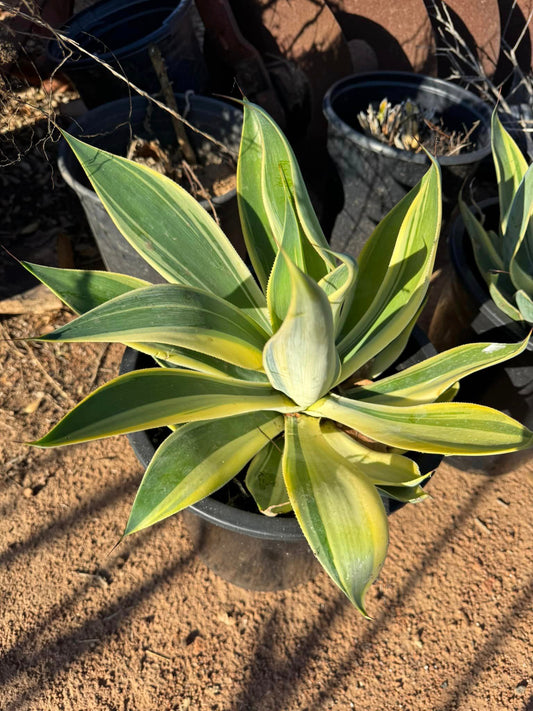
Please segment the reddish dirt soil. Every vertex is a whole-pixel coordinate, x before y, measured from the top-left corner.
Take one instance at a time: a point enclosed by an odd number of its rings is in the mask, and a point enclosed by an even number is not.
[[[179,516],[131,538],[112,551],[122,532],[142,471],[124,437],[54,450],[35,450],[21,443],[44,433],[74,401],[117,373],[121,346],[63,344],[54,346],[2,341],[0,345],[0,403],[2,479],[0,485],[0,598],[2,602],[0,637],[0,708],[4,711],[124,711],[183,710],[254,711],[345,709],[369,710],[470,711],[533,709],[533,614],[530,606],[533,592],[533,469],[530,465],[501,476],[464,473],[444,463],[427,487],[433,498],[404,508],[391,518],[391,547],[384,570],[369,594],[368,607],[374,620],[364,621],[323,572],[297,589],[274,593],[249,592],[230,585],[212,574],[195,555]],[[2,337],[36,334],[66,319],[65,311],[44,316],[3,319]]]
[[[533,464],[530,460],[506,475],[465,472],[444,463],[427,486],[432,499],[402,509],[390,518],[391,542],[387,563],[367,599],[372,621],[363,620],[323,572],[297,589],[273,593],[251,592],[234,587],[212,574],[197,557],[179,515],[132,537],[113,550],[123,530],[142,471],[124,437],[54,450],[36,450],[23,443],[43,434],[74,402],[117,373],[122,350],[119,346],[31,343],[13,340],[46,331],[71,317],[64,310],[0,317],[0,710],[7,711],[322,711],[328,709],[367,711],[533,711]],[[67,216],[60,211],[65,188],[57,178],[37,188],[50,207],[41,209],[38,226],[25,234],[21,229],[33,220],[31,204],[39,205],[37,192],[2,233],[23,256],[30,256],[41,232],[55,245],[52,220],[56,214],[62,229],[75,236],[80,215],[72,201]],[[9,174],[3,193],[22,199]],[[76,252],[73,257],[92,259],[90,248]],[[8,284],[3,270],[3,295],[9,292]],[[87,241],[86,228],[78,230]]]

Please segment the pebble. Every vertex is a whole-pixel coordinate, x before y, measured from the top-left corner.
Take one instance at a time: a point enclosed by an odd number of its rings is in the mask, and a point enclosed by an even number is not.
[[[522,695],[525,693],[527,686],[527,682],[523,682],[519,683],[515,688],[515,694],[518,695]]]

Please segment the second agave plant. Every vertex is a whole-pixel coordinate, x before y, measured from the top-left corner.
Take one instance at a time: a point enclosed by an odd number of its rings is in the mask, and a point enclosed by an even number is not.
[[[331,252],[316,218],[292,150],[279,128],[261,108],[245,101],[237,186],[242,226],[255,276],[236,253],[219,227],[184,189],[155,172],[66,136],[103,203],[124,237],[169,283],[154,285],[118,274],[55,269],[25,264],[80,316],[38,340],[122,342],[152,356],[155,366],[120,376],[89,395],[34,445],[54,447],[155,427],[168,427],[168,434],[144,474],[124,532],[129,535],[166,518],[218,490],[244,470],[247,485],[262,512],[294,514],[314,554],[337,585],[365,615],[365,593],[384,563],[388,542],[388,524],[382,496],[414,501],[424,497],[421,472],[406,452],[480,455],[525,449],[533,443],[533,434],[514,419],[487,407],[453,401],[461,377],[518,354],[527,344],[474,343],[448,351],[391,376],[379,377],[401,354],[422,306],[433,267],[440,226],[441,194],[439,166],[434,161],[423,179],[377,226],[356,264],[351,257]]]
[[[494,110],[492,118],[492,150],[498,186],[499,202],[499,228],[498,232],[486,228],[472,213],[463,201],[459,201],[461,213],[470,237],[477,265],[489,289],[491,297],[498,308],[514,321],[533,324],[533,166],[529,166],[520,149],[510,134],[506,131]]]

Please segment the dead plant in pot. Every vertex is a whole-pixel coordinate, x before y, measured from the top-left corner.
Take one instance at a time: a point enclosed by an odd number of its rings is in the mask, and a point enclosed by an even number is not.
[[[510,134],[503,126],[495,109],[492,116],[491,129],[492,151],[498,185],[499,205],[499,232],[484,227],[485,220],[477,219],[463,200],[459,199],[461,214],[471,242],[477,266],[488,287],[492,300],[503,313],[514,321],[533,324],[533,166],[529,166],[519,147]]]
[[[257,281],[218,226],[187,192],[162,175],[66,136],[123,237],[169,282],[158,286],[113,273],[58,270],[29,264],[25,265],[81,316],[36,340],[47,342],[100,341],[125,343],[153,356],[157,366],[124,374],[94,391],[33,445],[50,448],[165,425],[172,431],[157,450],[139,487],[125,531],[127,535],[158,522],[218,490],[248,465],[247,483],[261,511],[292,510],[315,555],[336,584],[365,615],[365,593],[384,563],[388,541],[388,521],[380,494],[415,501],[423,497],[420,471],[406,451],[481,455],[525,449],[533,444],[533,433],[513,419],[488,407],[452,402],[459,378],[519,353],[525,344],[469,344],[433,357],[389,377],[377,378],[401,353],[424,300],[435,257],[441,218],[440,170],[435,160],[423,178],[374,230],[357,264],[350,257],[332,252],[324,238],[290,146],[273,120],[260,108],[245,101],[237,185],[243,231]]]

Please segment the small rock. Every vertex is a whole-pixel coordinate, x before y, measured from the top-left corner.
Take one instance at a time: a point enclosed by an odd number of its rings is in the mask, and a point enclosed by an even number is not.
[[[26,498],[31,498],[33,495],[33,491],[31,487],[25,487],[23,490],[23,496]]]
[[[515,687],[515,694],[520,696],[524,694],[526,690],[528,684],[525,680],[521,682]]]
[[[35,413],[42,401],[44,397],[44,392],[35,392],[35,397],[22,408],[21,412],[24,414],[31,414]]]
[[[234,618],[230,616],[226,611],[218,615],[218,620],[222,623],[228,626],[234,626],[236,622]]]

